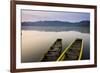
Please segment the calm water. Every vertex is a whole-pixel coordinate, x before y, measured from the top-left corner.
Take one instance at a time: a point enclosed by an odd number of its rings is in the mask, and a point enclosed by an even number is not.
[[[22,28],[22,52],[21,61],[24,62],[39,62],[42,57],[43,57],[44,53],[48,51],[49,47],[57,40],[55,39],[61,38],[62,40],[63,49],[64,48],[66,48],[71,42],[77,38],[82,38],[84,42],[83,49],[84,47],[83,52],[82,60],[83,58],[83,60],[91,58],[90,57],[90,39],[89,28],[85,27],[45,27],[47,26],[43,27],[35,26],[36,27],[25,26],[23,27]]]
[[[30,30],[43,31],[47,31],[45,32],[49,31],[52,32],[52,31],[56,32],[67,31],[78,31],[84,33],[89,33],[90,31],[88,27],[72,27],[58,26],[22,26],[22,29],[25,30]]]

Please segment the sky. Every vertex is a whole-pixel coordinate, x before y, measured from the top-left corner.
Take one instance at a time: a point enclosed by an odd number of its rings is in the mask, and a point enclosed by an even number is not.
[[[82,13],[78,12],[69,12],[65,11],[67,12],[55,11],[42,11],[28,10],[21,10],[21,21],[24,22],[30,22],[43,21],[61,21],[74,22],[78,22],[86,20],[90,20],[90,13],[88,13],[80,12]]]

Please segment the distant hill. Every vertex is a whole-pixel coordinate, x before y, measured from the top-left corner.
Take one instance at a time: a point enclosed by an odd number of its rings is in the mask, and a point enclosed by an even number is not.
[[[75,23],[70,22],[56,21],[38,21],[36,22],[22,22],[22,26],[65,26],[69,27],[74,26],[87,27],[91,26],[90,25],[90,21],[86,21],[74,22]]]

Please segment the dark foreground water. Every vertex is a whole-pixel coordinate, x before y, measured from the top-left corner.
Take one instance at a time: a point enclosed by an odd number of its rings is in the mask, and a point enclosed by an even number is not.
[[[90,59],[90,37],[89,28],[87,27],[41,27],[37,26],[39,27],[35,26],[37,27],[24,26],[23,28],[22,26],[22,49],[21,62],[27,63],[28,62],[40,62],[40,59],[44,56],[45,52],[47,52],[49,48],[56,40],[56,39],[61,38],[62,40],[63,49],[67,47],[72,41],[78,38],[84,39],[83,40],[84,43],[83,47],[83,51],[82,60],[85,60]]]

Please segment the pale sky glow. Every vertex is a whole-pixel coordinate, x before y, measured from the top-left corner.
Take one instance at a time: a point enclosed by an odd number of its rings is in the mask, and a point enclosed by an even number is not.
[[[82,13],[76,12],[68,12],[54,11],[42,11],[28,10],[22,10],[21,13],[22,18],[21,16],[22,22],[29,22],[42,21],[64,21],[73,22],[77,22],[85,20],[90,20],[90,14],[88,13],[84,13],[80,12]]]

